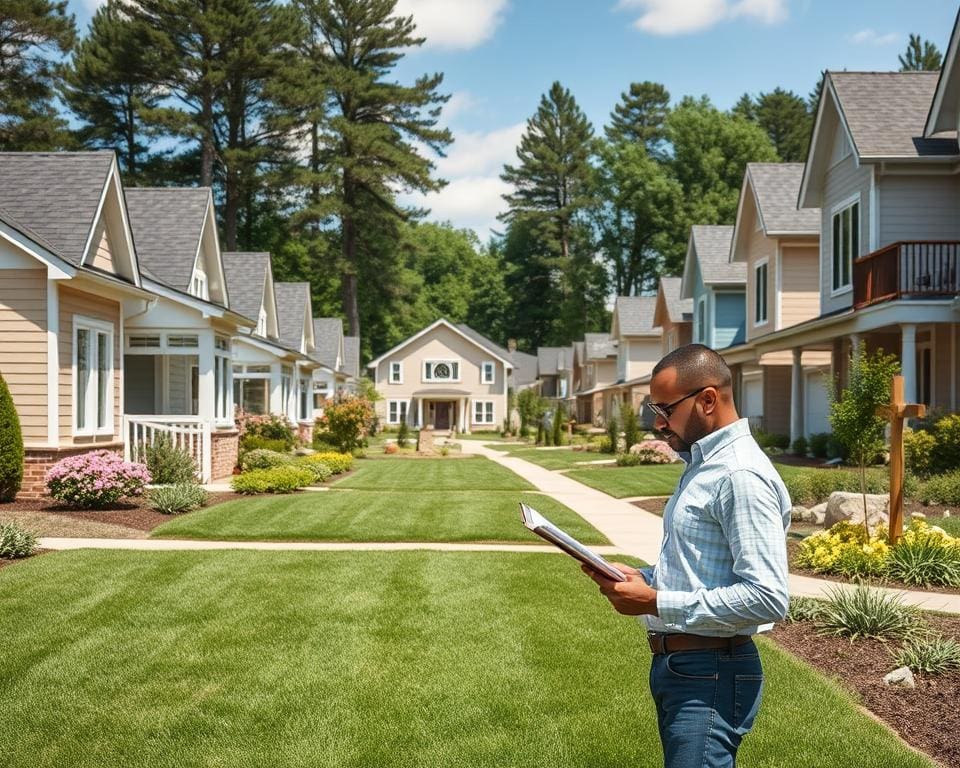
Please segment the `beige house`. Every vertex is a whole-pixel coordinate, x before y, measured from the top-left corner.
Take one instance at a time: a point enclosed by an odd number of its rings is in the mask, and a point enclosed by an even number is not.
[[[652,326],[661,329],[661,357],[679,347],[692,343],[692,334],[693,302],[691,298],[681,299],[681,277],[660,277]]]
[[[654,317],[657,301],[656,296],[619,296],[615,301],[611,327],[611,337],[617,339],[617,388],[609,416],[618,413],[620,403],[630,403],[638,414],[642,416],[642,404],[649,395],[649,384],[652,370],[661,357],[662,341],[662,330],[654,325]]]
[[[440,319],[418,333],[371,361],[367,367],[372,370],[375,386],[383,399],[376,403],[378,417],[386,426],[395,426],[404,421],[412,426],[451,432],[497,429],[508,416],[508,382],[513,366],[508,352],[464,324],[456,325],[444,319]]]
[[[612,408],[615,395],[610,387],[616,384],[618,363],[617,340],[606,333],[586,333],[583,342],[574,345],[574,377],[581,384],[576,393],[576,416],[578,423],[602,426],[606,421]]]

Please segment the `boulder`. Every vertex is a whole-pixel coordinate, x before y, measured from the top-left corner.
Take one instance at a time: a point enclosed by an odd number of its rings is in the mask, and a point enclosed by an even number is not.
[[[884,676],[883,680],[885,684],[889,686],[894,685],[909,688],[916,688],[915,678],[909,667],[904,666],[896,669]]]
[[[794,505],[791,509],[791,522],[806,522],[809,518],[809,510],[805,507],[798,505]]]
[[[823,525],[825,521],[827,507],[827,503],[823,501],[823,503],[816,505],[809,510],[810,516],[810,522],[811,522],[817,525]]]
[[[862,524],[864,519],[864,496],[858,493],[833,492],[828,499],[824,524],[828,528],[841,521],[847,521]],[[866,500],[868,525],[872,530],[880,526],[885,526],[889,524],[889,497],[885,495],[866,494]]]

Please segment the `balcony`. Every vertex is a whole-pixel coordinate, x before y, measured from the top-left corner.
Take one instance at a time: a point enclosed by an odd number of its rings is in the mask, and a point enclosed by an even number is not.
[[[894,243],[854,261],[853,268],[854,307],[858,309],[874,304],[905,298],[934,298],[951,297],[960,293],[960,269],[960,241],[902,241]]]

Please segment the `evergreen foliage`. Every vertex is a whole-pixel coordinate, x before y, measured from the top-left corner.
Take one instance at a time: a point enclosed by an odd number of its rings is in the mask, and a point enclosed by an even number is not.
[[[632,446],[639,442],[640,438],[640,431],[636,412],[631,403],[623,403],[620,408],[620,415],[623,426],[625,444],[624,451],[628,454]]]
[[[935,44],[928,40],[922,40],[919,34],[911,34],[905,52],[898,57],[901,72],[914,71],[936,71],[942,68],[942,56]]]
[[[622,93],[620,102],[615,106],[608,126],[604,129],[609,142],[616,144],[623,142],[642,145],[649,154],[659,155],[665,138],[664,122],[669,112],[670,94],[662,84],[649,81],[638,83],[631,83],[627,92]]]
[[[617,419],[615,417],[611,417],[608,422],[606,430],[607,434],[607,442],[605,445],[606,452],[613,453],[618,453],[619,437],[619,427]]]
[[[553,445],[558,446],[564,445],[563,444],[564,421],[566,417],[565,411],[562,405],[558,404],[554,412],[552,428],[553,435]]]
[[[0,373],[0,502],[12,501],[20,489],[23,477],[24,450],[20,422],[6,381]]]

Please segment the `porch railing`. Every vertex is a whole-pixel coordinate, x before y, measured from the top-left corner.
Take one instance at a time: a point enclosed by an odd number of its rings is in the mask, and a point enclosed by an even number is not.
[[[140,461],[145,448],[154,444],[160,435],[168,436],[172,445],[185,451],[194,458],[197,469],[198,480],[205,483],[210,481],[212,473],[211,428],[209,423],[195,416],[145,415],[123,415],[124,441],[124,456],[126,461]]]
[[[853,261],[854,307],[861,308],[873,304],[908,297],[934,297],[953,296],[960,292],[960,241],[899,241]]]

